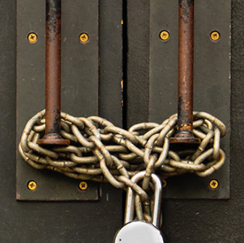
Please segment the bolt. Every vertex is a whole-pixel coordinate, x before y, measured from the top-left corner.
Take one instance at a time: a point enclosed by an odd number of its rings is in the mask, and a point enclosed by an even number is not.
[[[86,33],[81,33],[79,37],[81,43],[86,44],[89,40],[89,35]]]
[[[162,180],[163,189],[164,188],[167,186],[167,181],[166,180]]]
[[[164,30],[160,32],[160,37],[163,41],[167,41],[169,39],[169,35],[170,36],[168,31]]]
[[[33,44],[37,42],[38,38],[37,34],[36,34],[32,32],[33,33],[29,33],[27,38],[30,43]]]
[[[220,38],[220,33],[216,31],[213,31],[210,35],[211,40],[214,41],[218,41]]]
[[[79,183],[79,189],[83,191],[84,191],[88,188],[88,184],[84,181],[83,181]]]
[[[210,181],[209,185],[211,189],[217,189],[219,185],[219,182],[216,180],[214,179]]]
[[[36,182],[32,180],[33,181],[29,181],[27,186],[29,190],[33,191],[36,190],[37,186],[37,183]]]

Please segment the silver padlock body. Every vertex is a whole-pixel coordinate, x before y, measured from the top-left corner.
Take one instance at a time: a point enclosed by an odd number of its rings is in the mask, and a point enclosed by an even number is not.
[[[162,236],[160,232],[156,227],[149,223],[142,221],[132,221],[124,226],[121,230],[120,229],[115,237],[115,239],[114,243],[164,243],[163,237]]]

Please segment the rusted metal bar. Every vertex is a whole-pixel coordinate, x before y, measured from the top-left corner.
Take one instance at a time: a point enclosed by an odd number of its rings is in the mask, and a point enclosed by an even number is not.
[[[179,49],[178,60],[178,122],[177,126],[178,130],[176,135],[170,139],[170,143],[186,143],[193,144],[200,143],[200,140],[194,137],[192,132],[193,130],[193,75],[194,53],[194,0],[179,0],[179,41],[178,45]]]
[[[45,134],[44,138],[39,140],[37,144],[44,145],[69,145],[69,140],[63,139],[60,135],[60,121],[61,99],[61,0],[46,0],[46,59],[45,94],[46,92],[45,98],[46,116],[45,114],[46,121]]]

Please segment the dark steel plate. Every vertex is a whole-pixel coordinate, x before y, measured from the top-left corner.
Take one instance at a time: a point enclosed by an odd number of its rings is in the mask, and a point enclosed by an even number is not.
[[[230,140],[230,46],[231,0],[223,0],[219,1],[211,0],[205,0],[203,1],[195,1],[195,57],[194,64],[195,68],[194,75],[194,110],[207,112],[217,117],[226,124],[228,132],[221,143],[227,157],[225,165],[216,173],[206,178],[199,178],[194,175],[186,175],[168,179],[167,187],[164,190],[164,198],[220,198],[224,199],[229,198],[229,194]],[[149,56],[150,64],[149,97],[149,120],[160,123],[171,115],[177,112],[177,91],[178,47],[178,1],[158,0],[152,0],[150,4],[150,52]],[[215,42],[210,40],[210,33],[215,30],[219,32],[221,36],[219,41]],[[169,41],[162,41],[159,37],[161,31],[168,30],[170,35]],[[209,183],[213,179],[219,180],[219,188],[215,190],[209,190]]]
[[[63,111],[75,116],[86,116],[98,114],[98,0],[83,1],[77,0],[73,0],[71,5],[68,1],[62,1],[62,111]],[[24,127],[27,121],[35,114],[44,108],[45,82],[45,1],[18,0],[17,3],[17,146],[18,144]],[[79,181],[67,177],[59,174],[47,171],[38,171],[27,165],[17,151],[17,187],[16,198],[19,200],[98,200],[98,188],[97,183],[88,182],[88,189],[83,192],[78,189]],[[28,42],[27,37],[30,32],[35,32],[38,36],[38,40],[34,45]],[[85,44],[81,44],[79,40],[79,35],[84,32],[89,34],[89,42]],[[30,180],[34,180],[37,184],[37,188],[34,192],[27,189],[27,184]]]

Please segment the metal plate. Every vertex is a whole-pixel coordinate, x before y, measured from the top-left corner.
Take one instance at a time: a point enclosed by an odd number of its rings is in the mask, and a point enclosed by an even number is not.
[[[62,1],[62,111],[63,111],[75,116],[83,116],[96,115],[98,112],[98,0],[73,0],[71,5],[68,1]],[[27,121],[35,114],[44,108],[45,76],[45,1],[22,0],[17,2],[17,146],[18,144],[24,127]],[[16,198],[19,200],[98,200],[98,191],[97,184],[89,182],[87,190],[83,192],[78,189],[79,181],[68,178],[64,176],[46,171],[37,171],[26,164],[17,151],[17,189]],[[38,36],[38,40],[35,44],[30,44],[27,37],[30,32],[35,32]],[[82,45],[79,40],[79,35],[84,32],[88,34],[90,38],[88,43]],[[27,189],[27,183],[33,179],[37,184],[37,188],[34,192]]]
[[[217,1],[211,0],[195,1],[195,31],[194,90],[194,110],[207,112],[217,117],[225,123],[228,133],[221,142],[221,146],[224,150],[227,156],[225,164],[218,172],[206,178],[199,178],[194,175],[186,175],[169,179],[163,194],[165,198],[229,198],[229,171],[230,121],[230,35],[231,13],[231,0],[225,0]],[[178,1],[158,0],[152,0],[150,3],[150,50],[149,107],[149,120],[160,123],[173,114],[177,113],[178,47]],[[215,30],[219,32],[221,37],[219,41],[215,42],[210,40],[210,33]],[[169,40],[164,42],[159,37],[161,30],[167,30],[170,34]],[[213,179],[218,180],[219,186],[217,190],[209,190],[209,182]]]

